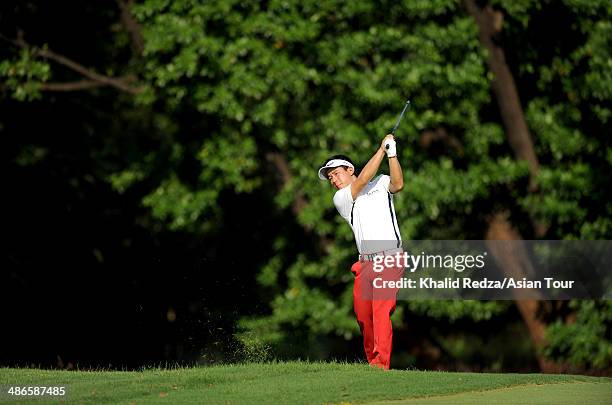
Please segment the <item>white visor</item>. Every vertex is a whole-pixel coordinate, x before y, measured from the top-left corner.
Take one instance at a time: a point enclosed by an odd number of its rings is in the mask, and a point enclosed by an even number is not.
[[[322,167],[318,170],[318,175],[321,180],[328,180],[327,176],[326,175],[326,171],[329,169],[338,167],[342,166],[346,166],[354,169],[354,165],[347,161],[342,159],[333,159],[328,162]]]

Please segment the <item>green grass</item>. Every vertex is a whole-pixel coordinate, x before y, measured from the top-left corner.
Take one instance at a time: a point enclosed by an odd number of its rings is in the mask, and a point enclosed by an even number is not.
[[[102,404],[106,403],[165,404],[232,404],[253,403],[258,404],[379,403],[419,403],[485,404],[495,402],[500,404],[513,403],[584,403],[612,403],[612,379],[567,375],[463,373],[394,370],[386,372],[360,364],[291,362],[278,363],[227,365],[208,367],[175,369],[171,370],[153,369],[134,372],[102,371],[54,371],[34,369],[0,369],[0,386],[14,385],[27,386],[52,386],[63,385],[68,387],[68,395],[64,403]],[[19,403],[58,403],[57,399],[53,400],[38,399],[18,400]],[[0,400],[6,403],[16,403],[3,395]],[[539,400],[544,402],[529,402]]]
[[[575,382],[571,383],[565,383],[515,386],[508,388],[485,391],[464,393],[452,395],[391,401],[370,402],[371,405],[436,405],[452,403],[454,405],[490,404],[500,405],[515,404],[545,405],[557,404],[609,404],[612,399],[612,394],[610,384],[596,382],[596,383]]]

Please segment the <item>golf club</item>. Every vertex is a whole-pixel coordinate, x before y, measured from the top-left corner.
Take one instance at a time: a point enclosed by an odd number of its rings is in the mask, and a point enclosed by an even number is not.
[[[395,135],[397,129],[405,113],[409,107],[410,105],[410,100],[407,100],[403,109],[399,117],[398,118],[396,123],[391,132],[392,135]],[[387,145],[384,147],[387,149],[390,147]]]

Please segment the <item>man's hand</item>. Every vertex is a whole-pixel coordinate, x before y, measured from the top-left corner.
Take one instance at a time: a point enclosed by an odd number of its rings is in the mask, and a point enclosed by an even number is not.
[[[381,148],[383,148],[383,149],[386,154],[388,158],[396,157],[397,153],[396,152],[396,143],[393,135],[389,134],[383,140]]]
[[[395,146],[395,140],[394,135],[390,134],[387,134],[383,139],[381,143],[380,149],[386,153],[387,153],[387,149],[385,147],[388,142],[392,143],[394,148]],[[391,147],[390,145],[390,147],[389,150]]]

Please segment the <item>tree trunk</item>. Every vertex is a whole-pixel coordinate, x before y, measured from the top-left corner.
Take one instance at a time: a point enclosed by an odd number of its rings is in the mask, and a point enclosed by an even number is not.
[[[539,317],[542,301],[535,299],[519,299],[515,299],[515,304],[518,308],[521,315],[530,334],[531,339],[536,349],[535,354],[542,372],[551,373],[562,372],[561,366],[553,362],[546,359],[538,350],[545,342],[545,332],[546,326]],[[492,254],[496,262],[507,276],[517,279],[522,279],[529,271],[531,264],[524,248],[519,244],[515,243],[511,245],[515,250],[504,249],[500,244],[487,244],[489,250]],[[505,240],[521,240],[522,238],[518,231],[513,227],[508,219],[508,213],[497,213],[488,219],[488,227],[486,233],[486,240],[504,241]]]
[[[481,43],[488,51],[487,64],[494,77],[492,85],[500,111],[502,120],[505,128],[509,143],[517,159],[527,161],[530,173],[530,191],[535,191],[537,187],[537,176],[539,168],[539,163],[534,149],[532,139],[525,118],[514,79],[505,59],[504,50],[494,42],[494,38],[501,30],[503,22],[503,13],[494,10],[489,4],[483,10],[477,6],[474,0],[464,0],[464,4],[468,11],[474,18],[479,28],[479,39]]]
[[[477,5],[475,0],[463,0],[464,6],[475,20],[479,30],[479,39],[481,43],[487,50],[487,64],[489,69],[493,74],[492,88],[496,98],[508,141],[517,160],[525,160],[528,164],[530,176],[529,187],[530,192],[536,192],[538,188],[537,179],[539,164],[535,151],[531,135],[527,126],[518,91],[512,74],[506,62],[504,51],[494,40],[501,30],[503,22],[503,13],[494,10],[489,4],[482,8]],[[542,302],[538,300],[524,300],[520,299],[515,302],[528,329],[532,340],[536,348],[536,354],[540,368],[544,372],[560,372],[559,366],[543,357],[538,350],[545,342],[545,336],[546,324],[537,316]],[[523,238],[509,221],[507,213],[494,213],[488,223],[486,234],[486,240],[519,240]],[[523,277],[524,272],[523,268],[527,263],[521,263],[521,258],[526,255],[507,254],[495,250],[492,254],[506,275]],[[536,237],[541,237],[546,233],[548,226],[531,218]]]

